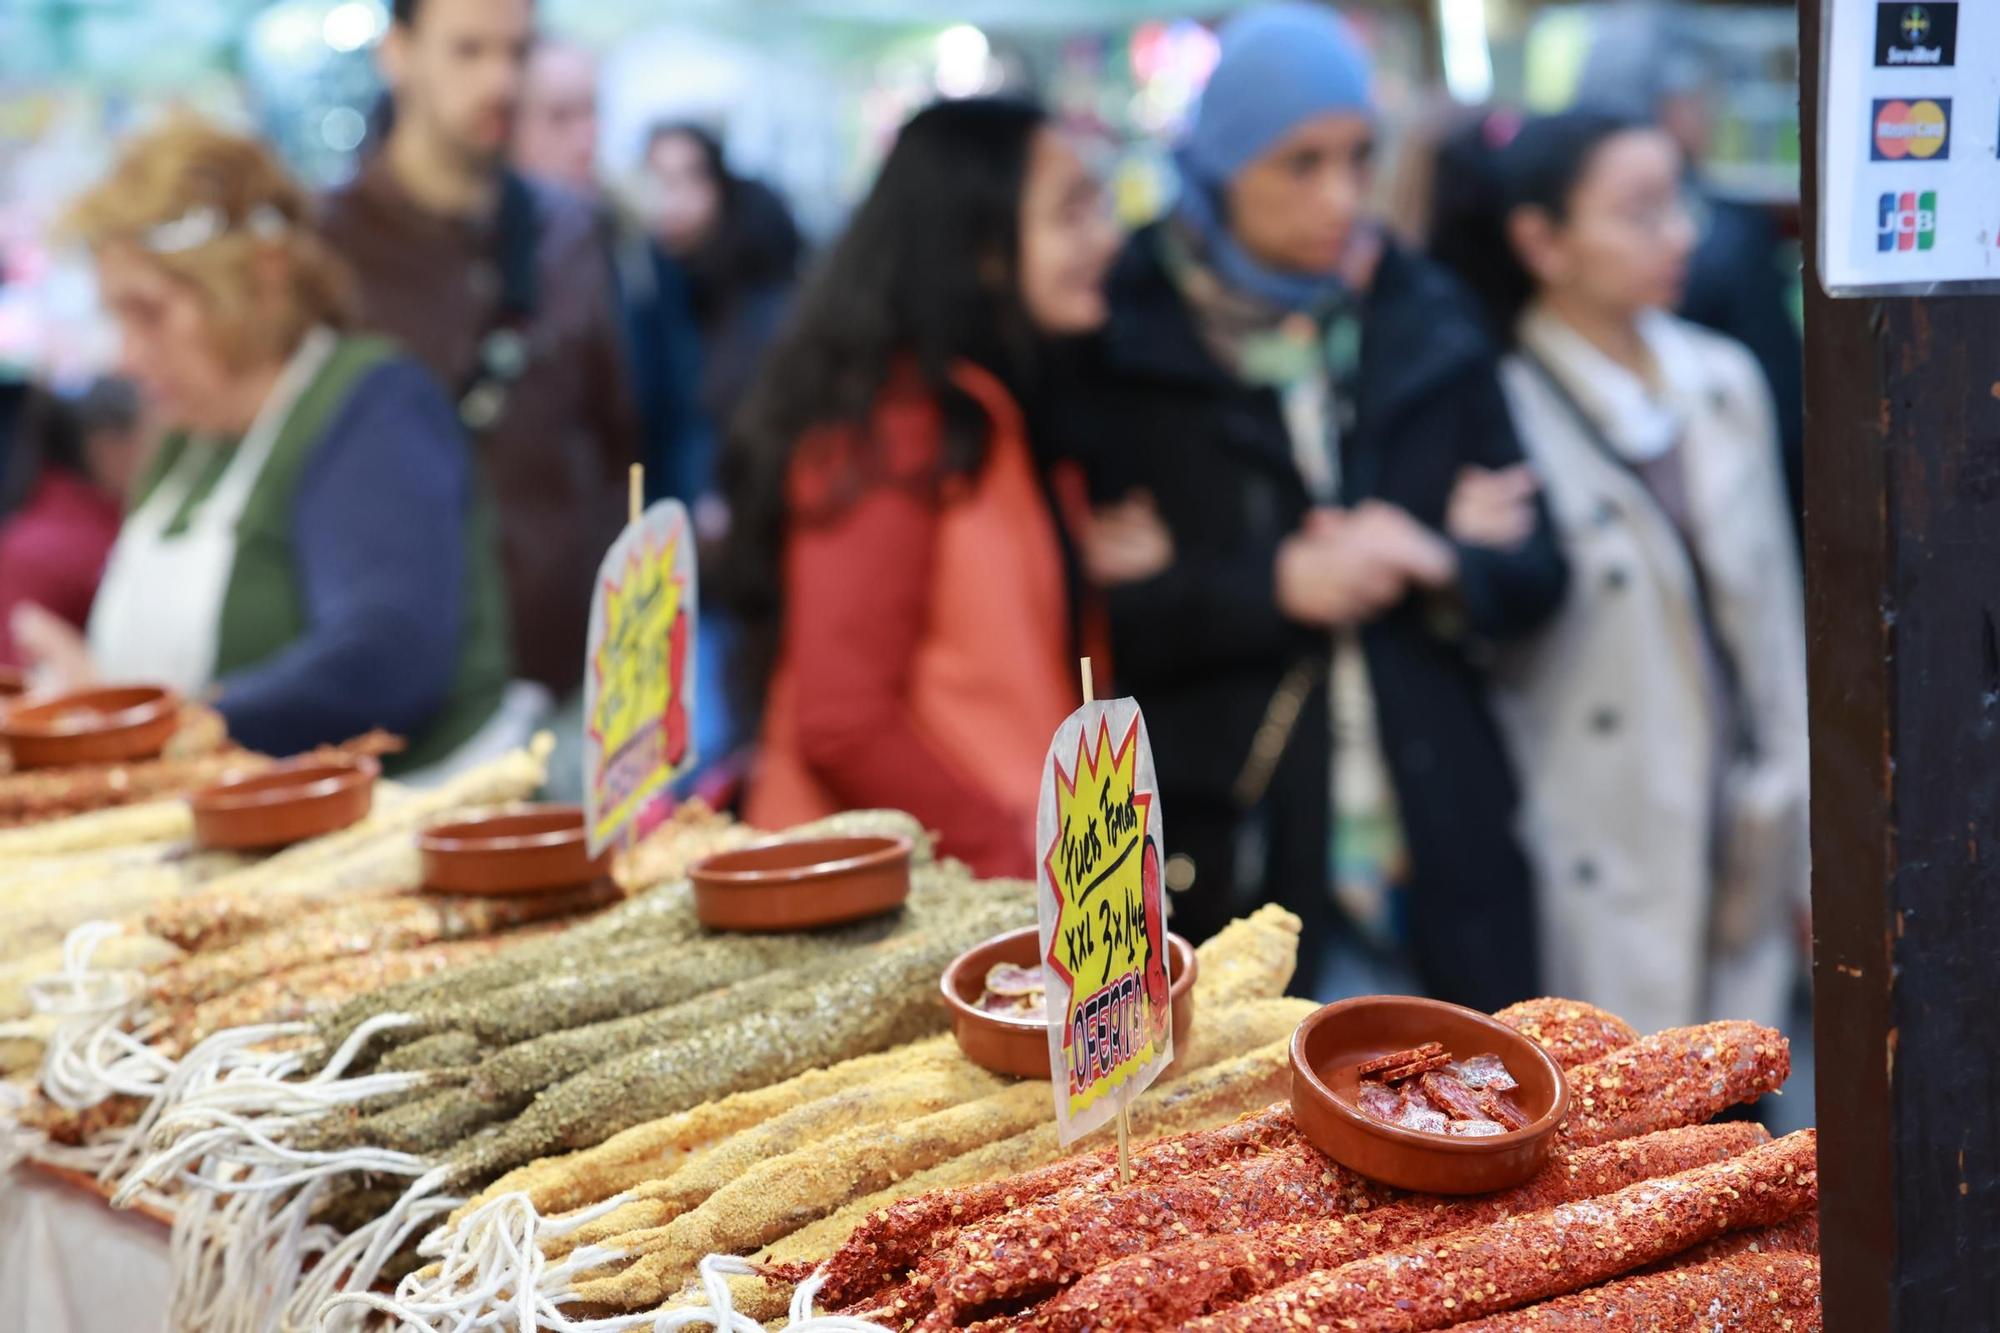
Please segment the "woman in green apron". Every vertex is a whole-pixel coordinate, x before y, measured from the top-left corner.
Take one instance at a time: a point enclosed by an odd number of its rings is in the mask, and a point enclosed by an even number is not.
[[[408,738],[391,771],[436,777],[519,741],[534,702],[509,684],[500,575],[475,467],[443,391],[385,341],[346,333],[346,282],[337,262],[305,224],[306,198],[262,145],[183,120],[132,141],[109,178],[75,205],[69,227],[94,252],[102,301],[120,328],[124,372],[140,385],[167,436],[137,485],[83,637],[30,609],[16,615],[15,634],[44,684],[94,679],[159,682],[211,700],[242,744],[271,753],[291,753],[381,727]]]

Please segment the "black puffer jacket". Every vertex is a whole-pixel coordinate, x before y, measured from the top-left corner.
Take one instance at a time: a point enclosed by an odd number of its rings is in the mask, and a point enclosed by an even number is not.
[[[1331,740],[1326,688],[1312,689],[1262,803],[1245,812],[1231,794],[1274,693],[1295,663],[1326,664],[1330,637],[1286,618],[1274,602],[1275,552],[1311,507],[1274,391],[1238,382],[1207,350],[1148,230],[1136,235],[1113,274],[1113,322],[1085,356],[1063,431],[1086,461],[1100,501],[1148,489],[1175,537],[1176,563],[1159,576],[1110,595],[1118,684],[1144,707],[1160,773],[1168,851],[1193,859],[1195,884],[1174,900],[1182,928],[1205,934],[1256,899],[1283,901],[1308,920],[1300,983],[1308,987],[1333,920],[1329,897]],[[1425,984],[1436,994],[1489,1009],[1536,993],[1530,872],[1514,837],[1515,783],[1488,705],[1480,658],[1483,644],[1535,628],[1560,602],[1567,572],[1545,515],[1531,540],[1516,552],[1463,548],[1457,598],[1412,597],[1365,628],[1362,638],[1385,752],[1411,856],[1408,935]],[[1385,255],[1364,305],[1356,424],[1343,441],[1344,504],[1377,497],[1440,529],[1461,466],[1506,467],[1522,457],[1477,316],[1452,280],[1423,261],[1393,250]]]

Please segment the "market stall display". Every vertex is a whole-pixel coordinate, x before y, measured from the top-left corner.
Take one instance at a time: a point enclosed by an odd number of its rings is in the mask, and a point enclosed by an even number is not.
[[[518,1170],[497,1182],[425,1244],[445,1254],[436,1274],[407,1281],[398,1309],[428,1317],[489,1315],[495,1282],[529,1292],[546,1314],[572,1302],[640,1312],[672,1299],[710,1251],[812,1246],[871,1209],[950,1178],[978,1179],[1014,1164],[1049,1162],[1059,1157],[1046,1080],[1014,1081],[979,1069],[946,1039],[932,1038],[882,1055],[863,1057],[632,1129],[595,1149]],[[1153,1133],[1216,1122],[1266,1101],[1283,1087],[1286,1040],[1311,1004],[1278,998],[1291,974],[1298,922],[1274,907],[1218,936],[1201,954],[1216,963],[1212,989],[1196,981],[1198,1021],[1172,1076],[1141,1104],[1141,1125]],[[538,1210],[564,1207],[572,1212],[543,1220]],[[927,996],[937,1026],[944,1016]]]
[[[254,755],[230,743],[220,714],[199,705],[183,705],[173,733],[156,756],[130,761],[90,763],[55,769],[17,768],[10,748],[0,744],[0,830],[35,824],[66,816],[183,795],[218,779],[224,773],[276,761]],[[0,841],[0,857],[27,853],[24,838],[18,851]],[[183,828],[188,823],[182,806]]]
[[[898,1299],[917,1307],[932,1326],[947,1327],[1031,1309],[1107,1263],[1200,1235],[1220,1235],[1288,1224],[1307,1216],[1334,1218],[1370,1211],[1396,1199],[1399,1193],[1341,1167],[1310,1146],[1294,1126],[1287,1107],[1267,1149],[1246,1160],[1112,1190],[1067,1187],[954,1230],[903,1277]],[[1582,1096],[1558,1135],[1561,1147],[1569,1152],[1664,1129],[1696,1124],[1781,1086],[1789,1067],[1782,1036],[1745,1023],[1659,1033],[1568,1075]],[[1616,1112],[1595,1115],[1585,1102],[1616,1102]]]
[[[936,919],[908,922],[897,936],[791,968],[781,966],[701,999],[551,1033],[496,1050],[451,1086],[410,1099],[408,1090],[433,1084],[432,1074],[388,1075],[403,1087],[364,1076],[350,1081],[349,1091],[369,1098],[399,1097],[403,1104],[358,1120],[326,1115],[294,1146],[269,1153],[255,1135],[218,1143],[216,1118],[194,1103],[162,1119],[158,1142],[196,1142],[209,1171],[227,1167],[247,1173],[232,1199],[255,1217],[260,1196],[270,1212],[311,1208],[368,1187],[363,1175],[412,1181],[405,1193],[346,1237],[356,1248],[323,1262],[294,1295],[296,1315],[307,1316],[315,1292],[331,1293],[337,1283],[365,1288],[397,1253],[410,1229],[457,1205],[466,1190],[541,1155],[592,1145],[627,1127],[828,1063],[897,1045],[943,1026],[930,991],[939,970],[961,946],[1023,910],[1025,894],[1008,903],[983,884],[984,905],[966,887],[940,884],[931,896]],[[154,1172],[184,1169],[171,1145],[154,1159]],[[297,1119],[281,1088],[273,1120]],[[310,1153],[314,1166],[298,1166],[299,1151]]]
[[[1290,1109],[1294,1038],[1314,1007],[1281,997],[1295,967],[1298,921],[1273,907],[1233,924],[1181,965],[1195,1016],[1169,1072],[1132,1106],[1131,1181],[1122,1184],[1108,1129],[1065,1155],[1044,1082],[981,1069],[952,1039],[939,981],[960,956],[1033,915],[1029,888],[937,861],[907,815],[862,811],[773,836],[907,838],[914,856],[908,902],[889,914],[806,931],[717,932],[702,926],[685,873],[702,854],[770,837],[687,807],[617,859],[612,880],[496,897],[427,894],[417,834],[456,812],[527,794],[540,764],[528,754],[466,779],[448,795],[390,792],[364,823],[182,887],[76,936],[53,992],[80,995],[106,985],[103,951],[126,939],[159,949],[114,1003],[65,1015],[14,1140],[30,1154],[99,1170],[109,1191],[173,1217],[171,1327],[210,1330],[361,1327],[371,1318],[414,1328],[645,1329],[658,1320],[811,1318],[816,1307],[891,1329],[1059,1330],[1300,1327],[1564,1329],[1597,1313],[1629,1324],[1707,1300],[1727,1330],[1775,1328],[1728,1312],[1769,1309],[1816,1328],[1816,1160],[1811,1132],[1775,1141],[1756,1124],[1706,1122],[1781,1085],[1790,1067],[1783,1037],[1749,1023],[1719,1023],[1640,1036],[1614,1017],[1572,1001],[1537,1000],[1494,1017],[1551,1054],[1571,1097],[1548,1164],[1521,1186],[1455,1197],[1408,1194],[1355,1173],[1315,1149]],[[1355,1085],[1468,1097],[1505,1091],[1507,1065],[1456,1038],[1350,1068]],[[113,850],[158,873],[163,856],[145,846]],[[62,873],[27,857],[20,882]]]
[[[25,1075],[42,1062],[45,1042],[59,1046],[42,1086],[57,1102],[9,1096],[28,1129],[23,1141],[76,1147],[93,1170],[128,1153],[189,1049],[218,1032],[326,1018],[341,1004],[546,934],[572,914],[619,897],[610,886],[516,902],[421,898],[411,891],[410,826],[453,809],[521,799],[543,780],[540,748],[471,771],[436,792],[417,795],[386,786],[373,817],[349,835],[297,847],[268,862],[186,850],[186,804],[175,802],[181,818],[145,820],[146,843],[49,857],[30,850],[0,860],[0,885],[24,887],[0,901],[24,950],[0,966],[0,999],[9,1021],[0,1032],[0,1060],[8,1077]],[[694,803],[678,811],[619,866],[641,886],[673,873],[690,858],[743,839],[741,828]],[[0,844],[36,837],[37,845],[88,846],[71,825],[135,825],[130,816],[161,804],[62,819],[0,834]],[[143,916],[154,907],[159,921],[174,921],[192,899],[218,941],[249,934],[223,948],[187,949],[148,930]],[[263,931],[254,927],[270,919],[250,906],[261,892],[293,901],[294,911]],[[366,757],[382,752],[389,741],[373,735],[339,751]],[[82,916],[100,917],[64,944],[62,933]],[[284,870],[282,890],[257,875]],[[33,990],[51,1011],[30,1013]],[[27,893],[60,884],[66,893]],[[108,1083],[98,1064],[116,1070]]]
[[[319,1025],[258,1022],[213,1033],[208,1048],[188,1051],[180,1017],[208,1004],[234,1002],[255,970],[250,962],[273,951],[336,984],[370,975],[357,963],[351,976],[326,959],[301,960],[314,941],[359,961],[394,940],[371,935],[365,949],[329,925],[406,925],[525,909],[526,899],[494,902],[419,897],[400,875],[387,886],[358,874],[356,866],[407,869],[361,842],[330,851],[338,836],[285,853],[300,864],[279,894],[293,899],[296,918],[261,930],[261,907],[236,883],[189,911],[185,899],[152,919],[193,946],[183,962],[149,980],[150,1006],[135,1006],[99,1033],[133,1026],[156,1042],[147,1059],[187,1050],[131,1090],[122,1115],[84,1088],[68,1099],[102,1118],[86,1127],[129,1147],[172,1110],[175,1097],[225,1073],[253,1074],[276,1086],[279,1073],[318,1068],[317,1089],[337,1084],[346,1060],[327,1065],[336,1048],[310,1041],[314,1031],[338,1032],[343,1042],[385,1002],[435,1014],[436,1024],[416,1042],[382,1042],[367,1059],[397,1058],[407,1069],[386,1073],[402,1095],[390,1099],[374,1084],[367,1113],[316,1127],[329,1141],[384,1131],[399,1144],[457,1145],[453,1129],[506,1124],[507,1132],[482,1139],[484,1151],[533,1155],[546,1135],[582,1134],[578,1146],[603,1137],[586,1115],[590,1092],[624,1107],[628,1085],[608,1054],[645,1053],[651,1037],[755,1068],[758,1039],[780,1038],[783,1059],[810,1063],[821,1046],[889,1044],[933,1019],[923,1003],[874,1004],[871,984],[899,996],[925,996],[958,936],[925,937],[925,922],[971,936],[999,921],[998,907],[971,902],[961,876],[922,909],[806,941],[788,935],[697,939],[684,885],[641,896],[574,929],[575,941],[545,931],[492,951],[485,963],[467,958],[428,981],[349,994],[347,1006],[312,1003]],[[803,1017],[810,1005],[759,1006],[809,953],[834,997],[850,992],[849,1023],[786,1036],[781,1016]],[[713,820],[696,815],[675,817],[624,860],[625,867],[685,864],[649,845],[665,836],[710,846],[720,841]],[[888,829],[903,837],[919,832],[905,816],[845,816],[820,832]],[[685,977],[675,983],[657,955],[675,938],[685,943]],[[301,885],[307,869],[341,877],[335,887]],[[350,1191],[347,1208],[365,1223],[367,1191]],[[860,951],[868,958],[835,974],[830,958]],[[671,1002],[710,990],[696,1009]],[[138,1197],[146,1182],[127,1179],[126,1197]],[[356,1049],[390,1024],[376,1023]],[[697,1082],[691,1100],[713,1094]],[[657,1096],[676,1096],[656,1078]],[[341,1105],[338,1090],[322,1104]]]
[[[1727,1124],[1670,1130],[1572,1154],[1524,1185],[1496,1194],[1442,1204],[1427,1200],[1390,1203],[1360,1216],[1281,1225],[1243,1235],[1227,1234],[1182,1241],[1110,1263],[1084,1277],[1037,1312],[1037,1326],[1058,1331],[1098,1326],[1170,1328],[1283,1284],[1299,1273],[1334,1268],[1375,1253],[1562,1203],[1594,1197],[1627,1185],[1733,1157],[1767,1141],[1769,1135],[1753,1124]]]
[[[409,829],[447,809],[524,798],[543,780],[543,758],[525,750],[463,775],[435,791],[413,793],[384,784],[367,819],[347,830],[261,858],[190,851],[192,820],[186,800],[97,812],[0,834],[0,921],[22,952],[0,963],[0,1034],[10,1039],[0,1053],[10,1071],[38,1058],[42,1045],[66,1029],[74,1040],[159,1021],[158,1013],[141,1020],[146,995],[126,978],[177,969],[165,999],[180,1006],[222,994],[230,985],[202,983],[198,952],[276,925],[319,938],[308,912],[313,903],[393,894],[414,884]],[[375,942],[349,922],[325,934],[324,950],[275,949],[268,959],[253,958],[231,975],[231,984],[348,953],[417,943],[421,930]],[[314,757],[373,757],[394,747],[393,739],[373,734]],[[44,833],[36,846],[67,846],[61,857],[10,848],[7,841]],[[88,1105],[110,1092],[92,1085],[71,1099]],[[113,840],[95,850],[80,850],[99,834]],[[43,1013],[36,1019],[32,990],[43,991]],[[82,980],[85,975],[119,978],[115,985]],[[244,762],[268,767],[276,762],[251,755]],[[49,1023],[58,1013],[70,1023]]]

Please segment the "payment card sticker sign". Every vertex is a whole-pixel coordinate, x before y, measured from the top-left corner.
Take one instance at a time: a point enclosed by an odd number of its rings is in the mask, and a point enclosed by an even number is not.
[[[1809,168],[1817,177],[1819,243],[1813,254],[1824,290],[1836,299],[1882,294],[2000,293],[2000,181],[1994,166],[2000,146],[2000,0],[1905,0],[1816,0],[1823,19],[1824,49],[1818,56],[1821,83],[1816,154]]]
[[[1884,253],[1896,252],[1929,251],[1934,247],[1936,236],[1937,201],[1935,192],[1884,192],[1879,196],[1877,211],[1877,250]]]
[[[1939,0],[1935,3],[1877,3],[1875,7],[1875,66],[1889,68],[1949,68],[1955,65],[1958,5],[1955,0]]]
[[[1874,99],[1871,112],[1872,128],[1871,159],[1875,161],[1922,160],[1943,160],[1949,157],[1951,98]]]
[[[1048,982],[1046,996],[1053,1088],[1060,1136],[1065,1145],[1109,1121],[1157,1078],[1173,1058],[1165,911],[1162,887],[1162,819],[1149,740],[1136,700],[1123,698],[1084,705],[1059,727],[1045,762],[1037,819],[1039,926]]]
[[[585,685],[586,813],[591,854],[610,846],[693,763],[691,667],[698,616],[698,586],[691,527],[684,507],[667,499],[651,506],[621,534],[602,562],[592,600]]]

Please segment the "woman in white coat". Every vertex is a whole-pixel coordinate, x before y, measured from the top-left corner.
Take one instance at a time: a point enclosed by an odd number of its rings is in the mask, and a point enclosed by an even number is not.
[[[1514,649],[1496,679],[1496,702],[1522,775],[1526,845],[1537,870],[1547,987],[1619,1012],[1643,1031],[1724,1016],[1777,1022],[1797,972],[1793,925],[1805,905],[1807,764],[1802,599],[1775,448],[1775,416],[1756,363],[1740,345],[1670,316],[1697,233],[1682,192],[1684,168],[1672,139],[1656,129],[1610,117],[1572,112],[1529,122],[1496,154],[1489,121],[1451,151],[1457,197],[1484,178],[1487,197],[1463,205],[1441,198],[1435,246],[1479,290],[1511,350],[1502,374],[1518,431],[1542,484],[1573,570],[1569,603],[1541,634]]]

